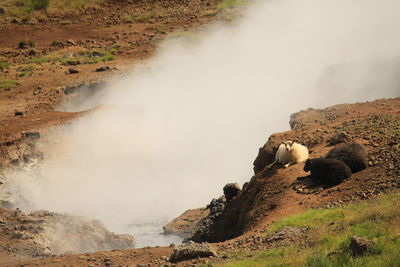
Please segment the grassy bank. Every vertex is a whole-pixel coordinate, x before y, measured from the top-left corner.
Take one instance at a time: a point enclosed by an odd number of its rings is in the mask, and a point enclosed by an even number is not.
[[[376,267],[381,266],[400,266],[400,194],[389,194],[375,199],[332,209],[326,209],[310,210],[303,214],[283,219],[271,225],[267,231],[267,235],[275,232],[286,226],[297,227],[308,227],[311,240],[310,246],[305,248],[294,244],[289,247],[283,247],[247,255],[249,258],[218,265],[219,267],[290,266],[364,266]],[[349,250],[350,240],[353,235],[360,235],[373,241],[374,245],[371,254],[361,257],[353,257]]]

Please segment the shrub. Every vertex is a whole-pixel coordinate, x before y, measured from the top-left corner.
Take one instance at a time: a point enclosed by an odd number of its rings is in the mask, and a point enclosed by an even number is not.
[[[30,47],[32,48],[36,46],[36,44],[34,40],[23,40],[18,43],[18,48],[23,49]]]

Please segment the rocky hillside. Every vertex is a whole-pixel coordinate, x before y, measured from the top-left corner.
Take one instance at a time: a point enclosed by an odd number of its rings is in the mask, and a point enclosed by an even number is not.
[[[380,194],[398,190],[400,186],[400,130],[400,99],[385,99],[367,103],[347,104],[337,105],[320,110],[310,109],[293,114],[290,119],[291,131],[273,134],[265,145],[259,149],[259,154],[254,162],[255,175],[249,182],[243,185],[243,189],[237,197],[224,203],[216,215],[212,213],[201,222],[192,238],[196,241],[218,242],[236,237],[261,225],[267,224],[285,216],[300,213],[310,208],[325,207],[331,207],[363,199],[374,197]],[[362,145],[368,153],[368,168],[352,175],[349,179],[337,186],[326,188],[314,184],[303,169],[304,164],[296,164],[285,168],[278,164],[267,170],[265,166],[273,161],[278,145],[285,140],[293,140],[306,145],[310,151],[310,158],[322,157],[336,144],[346,142],[356,142]]]

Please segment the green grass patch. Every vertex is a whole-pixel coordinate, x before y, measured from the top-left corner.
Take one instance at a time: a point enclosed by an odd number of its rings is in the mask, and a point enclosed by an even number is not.
[[[39,64],[49,62],[58,62],[56,61],[61,62],[63,59],[63,57],[39,57],[31,59],[30,59],[27,63]]]
[[[6,80],[4,81],[0,81],[0,89],[7,90],[9,90],[14,87],[20,85],[17,81],[11,80]]]
[[[86,8],[93,7],[97,6],[105,0],[2,0],[2,7],[7,11],[3,14],[6,16],[10,16],[24,19],[25,21],[29,21],[32,11],[41,11],[46,10],[46,14],[49,13],[65,13],[74,11],[78,11]]]
[[[145,22],[149,20],[150,19],[154,18],[159,15],[157,11],[153,10],[151,10],[146,12],[140,13],[138,13],[128,14],[123,17],[125,23],[141,22]]]
[[[103,0],[51,0],[48,9],[51,11],[57,12],[68,11],[68,12],[76,10],[83,9],[96,6],[103,2]]]
[[[214,16],[224,11],[238,7],[245,6],[247,1],[248,0],[225,0],[218,4],[216,8],[211,10],[208,10],[204,11],[202,15],[205,16]]]
[[[285,218],[271,225],[267,230],[267,235],[279,230],[286,226],[297,227],[308,227],[312,243],[312,247],[304,248],[297,244],[287,247],[249,254],[247,259],[234,261],[216,266],[230,266],[234,267],[255,266],[307,266],[324,267],[349,266],[360,267],[368,266],[372,267],[379,266],[400,266],[400,193],[386,195],[375,199],[332,209],[312,209],[302,214]],[[353,235],[360,235],[372,240],[374,244],[372,252],[368,255],[361,257],[353,257],[349,250],[350,240]]]
[[[69,54],[54,56],[39,57],[31,59],[26,63],[40,64],[50,62],[58,62],[64,65],[68,65],[68,61],[78,61],[82,64],[92,64],[104,62],[114,60],[115,56],[112,52],[108,51],[80,51],[72,54],[72,55]]]

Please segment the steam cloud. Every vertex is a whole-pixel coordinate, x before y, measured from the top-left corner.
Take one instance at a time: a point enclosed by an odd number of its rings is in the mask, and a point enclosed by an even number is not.
[[[59,141],[52,151],[52,156],[43,162],[32,178],[28,179],[25,171],[15,174],[18,188],[35,208],[66,212],[100,219],[113,231],[138,234],[141,225],[159,225],[188,209],[203,206],[214,197],[222,195],[222,186],[228,182],[245,182],[252,176],[252,164],[258,149],[273,132],[288,130],[289,114],[310,107],[319,107],[339,103],[370,100],[378,98],[399,96],[400,40],[400,2],[396,0],[274,0],[255,2],[249,6],[242,20],[235,27],[215,26],[206,33],[202,33],[199,42],[191,45],[174,42],[162,46],[157,56],[122,79],[116,79],[100,99],[103,108],[66,127],[56,135]],[[133,224],[135,229],[129,229],[129,224]]]

